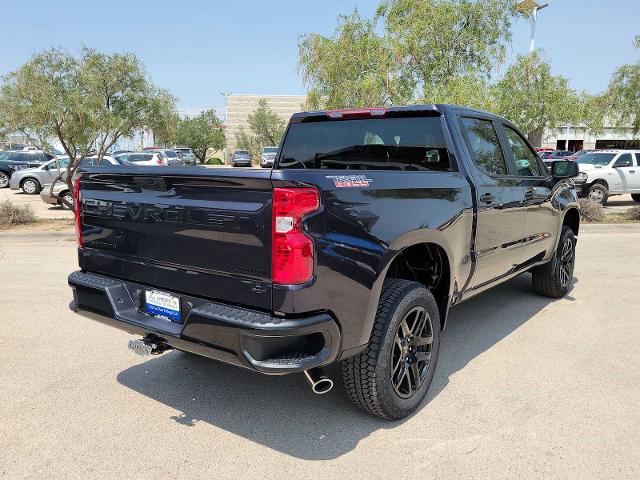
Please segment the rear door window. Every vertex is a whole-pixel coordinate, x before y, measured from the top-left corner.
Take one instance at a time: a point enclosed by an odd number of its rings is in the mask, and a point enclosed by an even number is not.
[[[355,170],[445,171],[451,170],[451,166],[440,116],[430,117],[397,117],[314,121],[291,124],[283,145],[278,168],[342,169]]]
[[[508,173],[505,160],[497,133],[491,120],[467,117],[462,117],[462,125],[466,135],[474,163],[481,169],[490,174],[495,175],[507,175]]]

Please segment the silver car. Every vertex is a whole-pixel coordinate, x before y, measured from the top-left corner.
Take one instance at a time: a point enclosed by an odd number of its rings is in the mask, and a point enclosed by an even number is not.
[[[196,165],[196,158],[194,153],[191,148],[185,147],[174,147],[173,150],[182,154],[183,160],[185,165]]]
[[[54,195],[50,195],[50,185],[45,186],[40,193],[40,197],[44,203],[61,206],[64,208],[67,208],[65,204],[61,201],[61,198],[64,198],[69,204],[73,205],[73,195],[67,185],[64,181],[58,181],[54,187],[53,194]]]
[[[53,178],[49,184],[43,185],[40,194],[40,198],[45,203],[65,207],[64,203],[59,199],[64,198],[68,203],[73,204],[73,195],[72,193],[63,179],[56,183],[53,190],[53,195],[49,195],[51,190],[50,185],[53,180]],[[98,166],[113,166],[124,165],[121,161],[116,158],[109,156],[104,156]],[[80,167],[87,166],[92,166],[96,165],[97,157],[87,157],[80,161]]]
[[[261,167],[265,168],[269,168],[273,167],[275,159],[278,149],[278,147],[270,146],[266,146],[261,148],[261,157],[260,161]]]
[[[17,190],[22,189],[23,193],[34,195],[41,192],[43,185],[51,184],[68,166],[69,162],[68,157],[61,157],[50,161],[38,167],[22,169],[15,171],[11,177],[9,185],[12,190]]]

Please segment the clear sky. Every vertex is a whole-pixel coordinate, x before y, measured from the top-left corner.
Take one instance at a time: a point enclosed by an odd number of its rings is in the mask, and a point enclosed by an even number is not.
[[[60,0],[54,1],[0,0],[0,74],[8,73],[27,60],[34,52],[54,46],[76,51],[83,45],[106,51],[131,51],[140,58],[156,83],[179,97],[181,110],[224,104],[222,93],[302,94],[305,90],[297,70],[297,42],[299,35],[313,31],[328,35],[334,31],[338,14],[351,12],[355,5],[363,15],[371,15],[380,0],[237,0],[183,1],[110,0],[92,1]],[[540,12],[536,37],[538,46],[544,49],[556,72],[569,77],[574,88],[596,92],[605,89],[612,72],[619,65],[636,61],[640,56],[631,46],[634,36],[640,33],[640,0],[555,0],[550,6]],[[521,20],[514,25],[510,58],[528,50],[529,23]]]

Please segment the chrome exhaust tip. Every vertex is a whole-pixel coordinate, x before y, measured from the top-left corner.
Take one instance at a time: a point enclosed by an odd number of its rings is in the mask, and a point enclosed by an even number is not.
[[[333,381],[323,373],[325,372],[321,369],[313,369],[309,370],[304,371],[305,376],[311,387],[314,393],[320,395],[328,393],[332,389],[334,385]]]

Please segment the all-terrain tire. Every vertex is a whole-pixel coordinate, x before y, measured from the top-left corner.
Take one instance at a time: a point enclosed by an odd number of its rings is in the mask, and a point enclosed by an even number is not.
[[[536,293],[543,296],[554,298],[559,298],[564,296],[569,290],[571,286],[573,278],[573,271],[575,264],[575,252],[576,238],[571,228],[565,225],[562,229],[561,236],[555,254],[551,261],[546,264],[532,270],[532,278],[533,288]]]
[[[352,402],[369,414],[386,419],[399,419],[408,415],[423,401],[432,380],[437,362],[440,343],[440,317],[436,302],[432,294],[420,283],[405,280],[391,279],[384,283],[369,344],[365,350],[356,356],[343,361],[343,378],[345,389]],[[410,337],[417,343],[422,339],[419,343],[430,342],[415,349],[428,349],[429,360],[419,364],[421,383],[412,383],[411,378],[416,378],[416,374],[410,375],[408,363],[403,364],[405,374],[410,376],[406,385],[417,386],[413,394],[402,397],[392,378],[394,356],[398,351],[397,335],[401,335],[401,325],[412,312],[422,312],[425,311],[430,321],[429,332]],[[420,350],[424,359],[426,351]],[[414,325],[418,323],[417,316]]]

